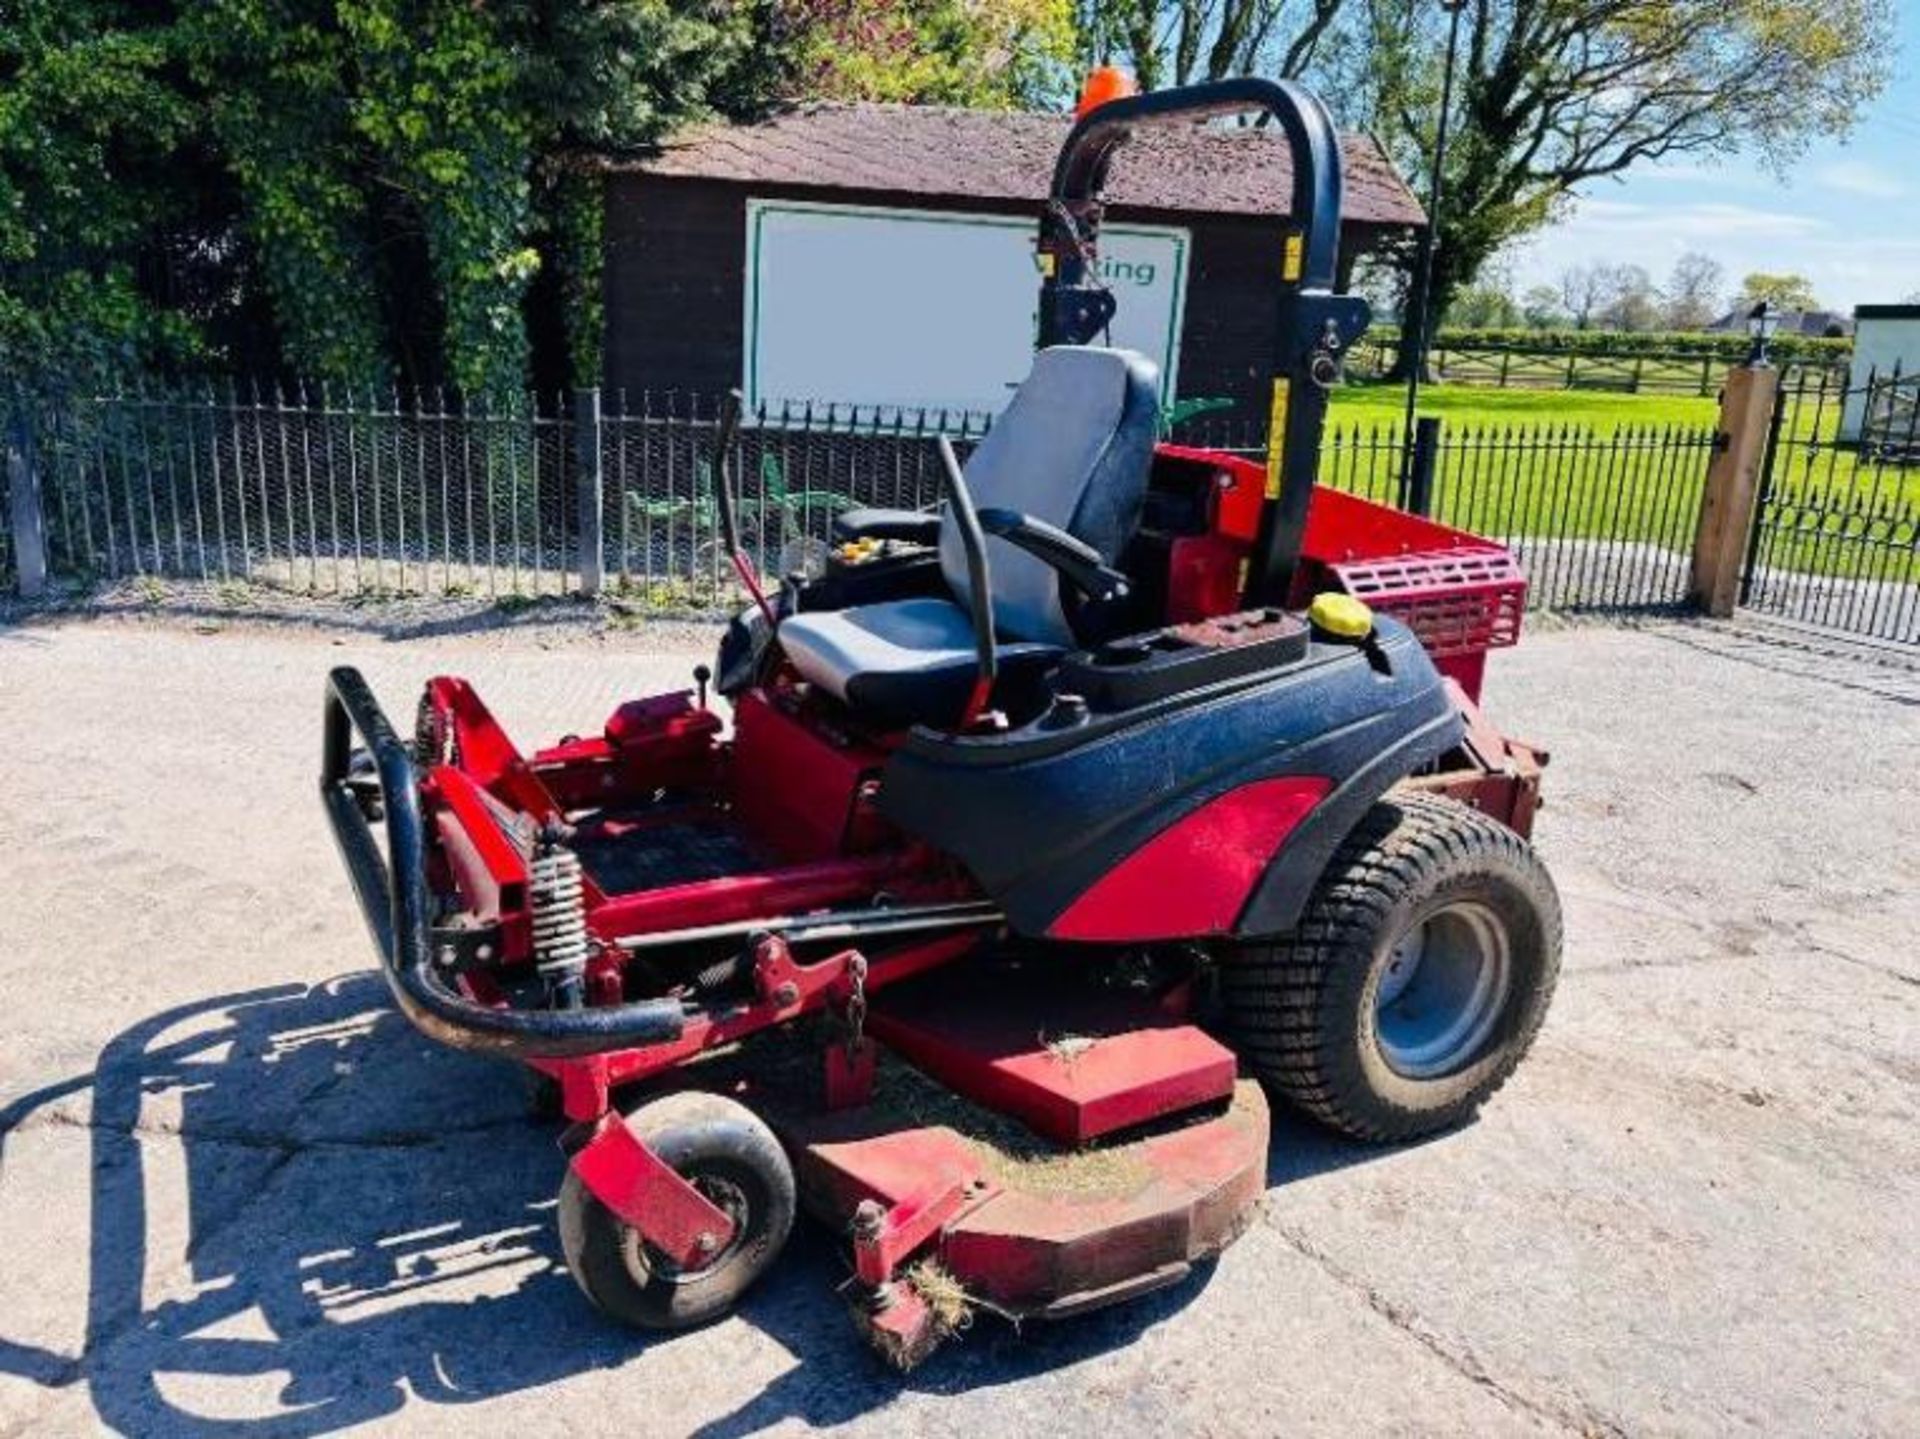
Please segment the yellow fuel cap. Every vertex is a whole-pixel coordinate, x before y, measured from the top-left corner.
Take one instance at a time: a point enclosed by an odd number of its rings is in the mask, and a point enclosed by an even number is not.
[[[1345,639],[1364,639],[1373,631],[1373,616],[1369,607],[1353,596],[1336,592],[1324,592],[1314,596],[1307,613],[1309,622],[1324,633]]]

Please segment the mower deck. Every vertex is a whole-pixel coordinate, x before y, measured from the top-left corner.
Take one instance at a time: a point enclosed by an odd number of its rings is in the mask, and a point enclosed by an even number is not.
[[[1080,987],[1043,988],[1044,999],[982,1022],[977,992],[1009,986],[987,966],[968,964],[905,986],[871,1016],[887,1047],[865,1101],[842,1108],[814,1101],[817,1052],[778,1033],[737,1061],[733,1088],[769,1120],[792,1156],[802,1207],[833,1232],[851,1235],[857,1283],[850,1298],[855,1323],[883,1355],[902,1368],[917,1363],[979,1307],[1016,1319],[1067,1317],[1174,1283],[1225,1248],[1250,1224],[1265,1187],[1269,1111],[1257,1084],[1237,1079],[1232,1056],[1200,1031],[1166,1016],[1153,1001]],[[1101,1129],[1099,1138],[1075,1143],[1067,1130]],[[1123,1129],[1101,1126],[1125,1115],[1142,1116]]]
[[[1128,991],[1100,990],[1013,968],[972,963],[940,971],[877,997],[867,1020],[869,1033],[928,1075],[970,1100],[1011,1117],[1052,1143],[1080,1147],[1229,1099],[1238,1064],[1228,1048],[1185,1020],[1186,985],[1157,1000]]]
[[[794,1153],[802,1203],[813,1217],[839,1232],[853,1231],[856,1268],[869,1285],[853,1297],[854,1320],[884,1357],[904,1368],[918,1362],[975,1306],[1017,1319],[1070,1317],[1181,1281],[1195,1264],[1218,1255],[1249,1226],[1264,1194],[1269,1115],[1257,1083],[1240,1081],[1225,1111],[1103,1149],[1039,1156],[942,1123],[890,1129],[886,1118],[867,1109],[778,1127]],[[931,1237],[931,1242],[908,1268],[900,1260]]]

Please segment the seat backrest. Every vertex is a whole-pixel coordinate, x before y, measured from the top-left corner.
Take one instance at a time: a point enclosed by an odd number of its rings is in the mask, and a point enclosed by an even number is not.
[[[1158,430],[1157,368],[1137,352],[1109,348],[1060,346],[1039,352],[1029,375],[970,458],[963,473],[977,509],[1011,508],[1056,526],[1092,547],[1108,565],[1114,563],[1137,527]],[[1070,646],[1075,643],[1056,570],[1001,539],[988,539],[989,565],[996,627],[1013,638]],[[970,597],[965,554],[955,525],[947,516],[941,528],[940,559],[946,583],[964,604]]]

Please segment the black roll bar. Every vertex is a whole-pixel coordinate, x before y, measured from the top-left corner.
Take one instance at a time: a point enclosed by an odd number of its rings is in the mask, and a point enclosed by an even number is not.
[[[1259,111],[1276,119],[1289,146],[1293,182],[1282,252],[1275,262],[1282,281],[1276,317],[1265,505],[1246,597],[1248,604],[1284,604],[1289,596],[1319,459],[1329,388],[1338,379],[1341,357],[1367,326],[1370,311],[1362,297],[1335,294],[1342,197],[1341,151],[1331,117],[1316,95],[1295,82],[1246,77],[1116,99],[1091,110],[1074,125],[1057,158],[1049,201],[1040,225],[1039,253],[1042,275],[1039,345],[1090,344],[1111,321],[1116,305],[1096,271],[1106,172],[1118,148],[1140,126],[1192,122]]]
[[[425,834],[412,759],[360,673],[349,666],[330,671],[326,690],[320,789],[332,829],[400,1011],[424,1034],[455,1049],[521,1058],[558,1058],[669,1042],[682,1036],[686,1014],[679,1000],[665,999],[570,1010],[524,1010],[484,1005],[455,990],[435,964],[425,868]],[[384,856],[349,780],[355,732],[365,741],[375,766],[385,815],[388,854]]]

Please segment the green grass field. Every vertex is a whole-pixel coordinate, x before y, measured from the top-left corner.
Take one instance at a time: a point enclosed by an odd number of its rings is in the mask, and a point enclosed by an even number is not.
[[[1436,518],[1463,528],[1508,538],[1542,535],[1655,543],[1677,550],[1689,545],[1718,412],[1718,400],[1682,396],[1506,389],[1444,385],[1422,388],[1418,412],[1444,420]],[[1763,565],[1849,575],[1906,574],[1920,580],[1914,533],[1920,522],[1920,467],[1876,463],[1830,443],[1837,427],[1838,405],[1791,405],[1783,449],[1774,466],[1774,528],[1760,551]],[[1400,460],[1394,443],[1404,412],[1405,390],[1399,385],[1357,382],[1335,391],[1322,471],[1328,483],[1380,499],[1395,494]]]
[[[1715,400],[1682,396],[1485,388],[1460,385],[1425,386],[1420,393],[1419,413],[1440,416],[1450,426],[1485,427],[1507,425],[1574,424],[1608,435],[1623,427],[1682,425],[1712,426],[1719,409]],[[1335,390],[1330,415],[1332,422],[1399,425],[1404,411],[1405,391],[1401,384],[1353,383]]]
[[[1477,533],[1510,538],[1542,535],[1573,539],[1613,539],[1683,546],[1690,538],[1717,409],[1715,402],[1686,397],[1443,386],[1422,388],[1418,413],[1439,416],[1444,424],[1434,517]],[[1406,393],[1399,385],[1352,384],[1335,391],[1322,465],[1325,482],[1375,498],[1393,498],[1401,462],[1397,443]]]

